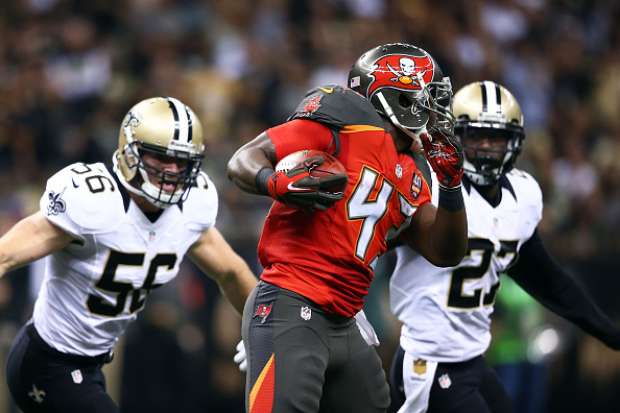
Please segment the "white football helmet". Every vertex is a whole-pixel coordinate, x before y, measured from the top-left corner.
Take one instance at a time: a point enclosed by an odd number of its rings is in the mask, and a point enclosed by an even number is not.
[[[131,192],[144,197],[150,202],[160,208],[165,208],[185,200],[200,170],[205,151],[202,125],[193,111],[187,106],[175,98],[154,97],[141,101],[131,108],[121,124],[118,142],[118,148],[113,157],[115,171],[124,187]],[[166,156],[185,161],[186,167],[178,173],[161,170],[145,163],[142,156],[147,153]],[[164,182],[167,186],[174,185],[174,191],[164,190]],[[151,179],[161,183],[157,185],[151,182]]]

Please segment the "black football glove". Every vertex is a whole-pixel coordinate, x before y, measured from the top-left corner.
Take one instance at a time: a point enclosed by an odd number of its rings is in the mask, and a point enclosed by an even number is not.
[[[324,210],[330,207],[337,201],[343,198],[344,194],[341,190],[336,192],[328,190],[331,188],[343,186],[347,179],[346,175],[336,175],[316,177],[311,175],[312,170],[324,162],[323,156],[314,156],[305,160],[286,172],[282,171],[273,173],[268,179],[267,184],[267,190],[270,196],[276,200],[295,207],[310,210]]]

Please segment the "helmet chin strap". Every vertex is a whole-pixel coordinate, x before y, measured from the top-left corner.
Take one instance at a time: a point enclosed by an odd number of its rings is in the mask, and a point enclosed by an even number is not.
[[[387,101],[383,95],[381,91],[376,94],[382,106],[386,116],[389,118],[392,123],[396,127],[412,139],[417,145],[421,147],[422,143],[419,135],[427,132],[425,126],[417,130],[417,133],[410,129],[402,125],[398,120]]]

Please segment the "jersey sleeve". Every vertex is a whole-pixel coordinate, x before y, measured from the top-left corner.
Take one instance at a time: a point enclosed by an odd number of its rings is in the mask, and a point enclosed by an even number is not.
[[[527,292],[551,311],[565,318],[614,349],[620,349],[620,330],[610,318],[600,308],[586,292],[584,286],[557,264],[547,251],[536,230],[531,237],[525,242],[519,252],[519,257],[515,265],[508,269],[508,274]]]
[[[434,193],[438,192],[437,190],[433,191],[432,184],[425,177],[422,171],[418,169],[414,173],[411,180],[410,189],[409,193],[413,200],[414,204],[417,207],[421,206],[427,203],[432,202],[432,198]]]
[[[76,238],[83,240],[85,235],[109,230],[119,221],[115,215],[120,207],[122,211],[122,199],[114,181],[105,168],[103,164],[87,164],[78,163],[67,166],[48,179],[45,191],[40,200],[40,211],[51,222]]]
[[[407,156],[401,159],[401,162],[397,168],[393,182],[396,182],[398,187],[397,202],[396,208],[399,210],[395,213],[406,217],[405,221],[397,228],[391,231],[387,234],[388,248],[394,248],[402,243],[398,238],[402,231],[406,229],[411,223],[412,218],[417,212],[420,206],[431,202],[431,188],[429,180],[431,176],[427,176],[427,171],[422,167],[412,158]]]
[[[419,207],[427,203],[431,202],[431,188],[426,171],[422,168],[427,164],[421,165],[413,158],[407,155],[403,155],[399,164],[395,172],[393,182],[397,183],[398,188],[397,201],[398,214],[406,217],[405,221],[395,230],[387,234],[388,248],[392,248],[400,244],[398,238],[402,231],[410,225],[412,218],[417,212]]]
[[[410,182],[410,188],[409,192],[417,206],[432,201],[434,205],[437,205],[436,195],[438,191],[437,180],[435,175],[423,154],[413,152],[402,155],[409,158],[413,161],[413,173]]]
[[[401,204],[401,211],[407,216],[412,216],[416,212],[418,207],[431,201],[432,191],[430,170],[423,156],[412,156],[412,154],[401,154],[399,157],[399,163],[391,178],[398,186],[399,191],[407,202],[411,205],[412,209],[410,213],[406,213]]]
[[[266,130],[267,134],[275,147],[277,160],[281,159],[287,155],[294,152],[305,149],[314,149],[326,152],[332,152],[334,136],[330,128],[320,123],[314,121],[301,119],[296,119]]]
[[[194,231],[201,233],[214,226],[216,222],[219,205],[218,194],[215,186],[206,173],[201,172],[197,178],[196,182],[196,186],[190,189],[190,193],[187,199],[183,204],[183,214],[187,215],[186,220],[188,227]]]

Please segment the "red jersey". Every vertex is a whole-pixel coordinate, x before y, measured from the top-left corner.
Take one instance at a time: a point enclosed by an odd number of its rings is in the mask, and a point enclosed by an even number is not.
[[[324,117],[312,121],[315,115],[326,115],[315,108],[324,100],[328,103],[342,102],[342,97],[332,95],[356,92],[340,88],[327,93],[321,88],[305,100],[311,99],[313,112],[308,116],[302,109],[296,119],[270,129],[266,132],[275,146],[278,160],[290,153],[303,149],[315,149],[333,153],[346,168],[349,179],[344,198],[325,211],[306,212],[275,201],[266,219],[258,247],[259,257],[264,269],[260,279],[286,289],[291,290],[311,300],[328,312],[351,317],[361,309],[373,277],[376,260],[387,248],[386,241],[390,234],[407,225],[418,207],[430,201],[430,190],[427,180],[410,155],[399,154],[389,133],[379,126],[383,124],[378,116],[370,118],[369,124],[347,124],[334,126],[335,122],[327,122]],[[376,115],[372,106],[364,98],[346,95],[348,99],[363,99]],[[345,118],[340,112],[337,119]]]

